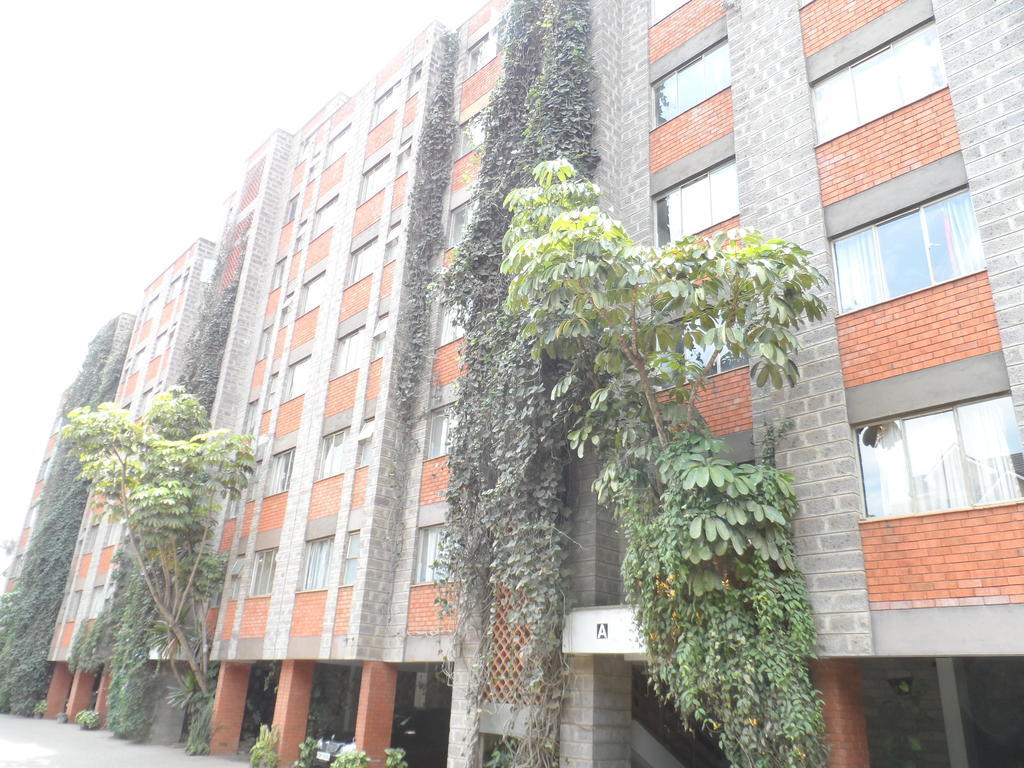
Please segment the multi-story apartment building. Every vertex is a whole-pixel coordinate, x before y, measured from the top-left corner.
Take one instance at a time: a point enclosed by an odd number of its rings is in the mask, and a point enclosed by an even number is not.
[[[1024,505],[1022,321],[1024,218],[1021,63],[1024,9],[1012,0],[653,0],[591,1],[598,180],[608,204],[630,232],[651,244],[739,225],[800,242],[829,280],[827,317],[803,330],[800,383],[773,393],[752,388],[746,365],[724,366],[700,404],[707,423],[745,460],[753,457],[765,425],[793,422],[777,451],[779,464],[795,475],[800,509],[792,529],[820,635],[812,672],[824,702],[831,767],[891,766],[904,748],[927,766],[1012,766],[1024,756],[1024,724],[1010,712],[1024,691]],[[451,690],[435,675],[449,648],[450,621],[437,616],[432,562],[446,514],[446,408],[458,394],[460,329],[435,305],[431,358],[412,430],[396,416],[407,231],[427,105],[439,89],[443,28],[435,24],[406,46],[358,94],[329,101],[293,136],[279,132],[253,157],[220,251],[238,254],[238,298],[221,370],[214,422],[256,435],[259,468],[246,499],[228,510],[218,547],[230,558],[213,653],[221,663],[213,718],[213,753],[235,753],[254,695],[250,680],[278,673],[272,720],[281,729],[281,757],[291,760],[311,727],[352,737],[378,761],[387,745],[409,738],[417,766],[444,762],[453,767],[479,765],[464,724],[475,721],[484,734],[514,732],[515,724],[498,703],[469,719],[458,675]],[[570,603],[564,638],[571,672],[560,728],[564,766],[717,765],[713,747],[687,740],[643,684],[643,656],[618,575],[622,547],[611,515],[582,492],[576,500]],[[502,73],[498,31],[504,1],[492,0],[457,30],[459,51],[453,113],[461,128],[446,196],[449,244],[455,246],[469,214],[479,141],[474,121]],[[150,355],[122,381],[121,399],[136,402],[170,361]],[[65,659],[70,621],[86,619],[93,600],[82,599],[57,628],[53,659]],[[71,583],[99,572],[82,548]]]

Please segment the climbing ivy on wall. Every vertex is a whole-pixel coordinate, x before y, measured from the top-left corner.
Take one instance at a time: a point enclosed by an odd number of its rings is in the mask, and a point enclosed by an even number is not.
[[[204,303],[194,330],[186,344],[183,371],[178,383],[185,391],[195,395],[208,413],[212,409],[218,386],[224,352],[231,325],[239,285],[237,277],[227,288],[220,290],[221,280],[227,259],[226,253],[222,253],[204,299]]]
[[[47,693],[51,667],[47,659],[83,514],[88,500],[89,485],[79,478],[80,464],[75,454],[63,440],[51,460],[51,469],[41,495],[37,520],[16,588],[0,602],[0,710],[31,716],[35,703]],[[80,372],[67,393],[64,405],[65,410],[96,404],[114,398],[128,345],[130,328],[119,331],[119,317],[106,324],[91,342]]]
[[[589,174],[598,160],[591,144],[593,122],[590,90],[589,3],[584,0],[513,0],[503,15],[504,71],[484,114],[485,139],[467,231],[442,281],[442,296],[464,330],[463,367],[449,440],[449,516],[440,559],[448,579],[459,587],[451,593],[456,617],[455,646],[474,660],[468,692],[473,712],[488,698],[512,705],[524,732],[507,746],[516,765],[544,768],[558,765],[559,715],[564,686],[564,663],[561,650],[568,515],[565,480],[568,463],[566,433],[572,398],[551,400],[551,388],[575,364],[535,358],[521,336],[522,319],[502,312],[509,281],[501,274],[502,244],[511,220],[503,202],[508,192],[527,181],[534,162],[550,152],[569,157]]]

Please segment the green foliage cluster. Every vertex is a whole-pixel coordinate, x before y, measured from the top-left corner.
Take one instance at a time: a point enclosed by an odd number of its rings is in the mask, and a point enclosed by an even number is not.
[[[519,640],[516,657],[521,669],[515,679],[502,681],[500,697],[518,713],[526,732],[515,743],[516,764],[542,768],[558,765],[559,714],[564,688],[564,662],[561,653],[567,513],[564,478],[568,456],[565,438],[570,410],[567,400],[552,401],[551,388],[574,363],[535,359],[522,335],[522,319],[502,311],[509,279],[501,273],[502,243],[511,218],[503,203],[508,192],[528,181],[530,169],[546,153],[558,151],[590,173],[598,160],[591,144],[593,121],[590,89],[589,4],[586,0],[513,0],[503,15],[504,70],[483,117],[485,134],[470,223],[442,283],[443,298],[466,333],[462,356],[464,368],[449,436],[449,520],[439,559],[455,590],[457,617],[456,642],[478,650],[470,694],[479,704],[489,693],[497,632],[513,632]]]
[[[406,751],[401,748],[387,748],[385,751],[385,768],[410,768],[406,759]]]
[[[623,580],[648,648],[654,687],[682,713],[715,734],[730,763],[747,768],[807,768],[824,764],[823,723],[817,694],[810,681],[806,662],[813,654],[815,634],[804,581],[796,567],[788,524],[798,508],[790,476],[769,465],[738,464],[724,458],[728,446],[709,434],[695,405],[720,355],[747,356],[756,383],[780,386],[796,379],[797,330],[803,321],[822,318],[825,306],[813,292],[825,282],[798,246],[745,230],[717,234],[709,240],[690,236],[661,248],[642,247],[597,207],[598,191],[563,160],[537,166],[537,186],[514,191],[507,199],[513,215],[503,270],[512,276],[506,309],[525,319],[524,336],[531,340],[534,356],[575,359],[594,348],[587,403],[577,411],[569,442],[580,453],[594,449],[603,463],[594,486],[600,501],[613,505],[627,538]],[[572,371],[552,391],[557,400],[575,384]]]
[[[79,477],[80,465],[75,453],[62,440],[51,460],[51,468],[41,496],[36,523],[16,588],[0,600],[0,710],[28,716],[32,714],[37,701],[46,695],[51,672],[47,657],[64,592],[82,516],[87,504],[89,484]],[[65,407],[69,409],[99,403],[114,397],[129,340],[127,332],[118,333],[119,319],[114,319],[104,326],[92,341],[78,376],[66,394]]]
[[[76,716],[75,721],[85,730],[95,730],[99,729],[101,722],[101,718],[98,712],[94,710],[81,710]]]
[[[298,760],[294,763],[294,768],[312,768],[317,749],[318,739],[312,737],[308,737],[303,740],[299,746],[299,755]]]
[[[349,750],[341,752],[337,755],[331,765],[331,768],[367,768],[370,764],[370,759],[367,753],[361,750]]]
[[[278,748],[279,736],[278,729],[264,724],[260,726],[259,734],[256,741],[250,749],[250,768],[277,768],[279,764]]]

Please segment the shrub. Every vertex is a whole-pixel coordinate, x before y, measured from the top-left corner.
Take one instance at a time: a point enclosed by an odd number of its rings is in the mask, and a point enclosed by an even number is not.
[[[101,721],[99,713],[94,710],[82,710],[76,716],[75,721],[85,730],[94,730],[99,729]]]
[[[359,750],[352,750],[338,754],[330,768],[367,768],[370,763],[370,759],[366,752]]]
[[[47,708],[47,704],[46,699],[40,699],[35,705],[33,709],[33,714],[37,717],[44,717],[46,713]]]
[[[405,758],[407,752],[401,748],[389,748],[384,750],[386,755],[385,768],[409,768],[408,763]]]
[[[260,726],[259,736],[250,751],[250,767],[255,768],[278,768],[279,762],[279,757],[277,753],[277,747],[279,739],[279,733],[277,729],[273,729],[264,724]]]
[[[318,740],[308,736],[299,746],[299,759],[294,763],[294,768],[311,768],[316,751]]]

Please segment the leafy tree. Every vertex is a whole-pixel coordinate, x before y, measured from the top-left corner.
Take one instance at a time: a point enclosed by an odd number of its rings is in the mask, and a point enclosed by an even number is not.
[[[112,403],[73,411],[62,434],[76,445],[83,477],[91,481],[103,513],[115,521],[123,521],[128,554],[135,562],[156,610],[156,626],[163,640],[162,658],[185,661],[190,679],[183,677],[175,660],[169,665],[183,688],[195,687],[209,695],[209,643],[208,610],[223,581],[224,560],[209,546],[223,498],[238,498],[254,466],[250,437],[234,435],[224,430],[211,431],[206,411],[195,397],[175,388],[156,397],[149,412],[138,421]]]
[[[580,454],[591,445],[603,461],[594,489],[620,515],[628,546],[623,568],[625,585],[648,646],[654,686],[684,714],[718,735],[721,748],[735,766],[817,766],[824,763],[820,706],[807,671],[815,636],[803,580],[795,565],[788,524],[797,507],[791,477],[769,465],[738,464],[725,459],[726,444],[711,435],[699,414],[699,399],[721,356],[747,357],[755,383],[780,387],[797,379],[795,332],[803,321],[822,318],[825,306],[812,292],[825,282],[799,246],[742,229],[718,233],[711,238],[687,237],[659,249],[640,245],[597,206],[598,188],[578,178],[569,162],[542,162],[534,171],[538,186],[512,191],[505,202],[513,213],[502,270],[511,277],[506,310],[524,317],[523,335],[532,341],[534,357],[574,360],[597,348],[587,375],[590,401],[580,407],[568,441]],[[578,384],[579,370],[567,374],[553,389],[556,400]]]

